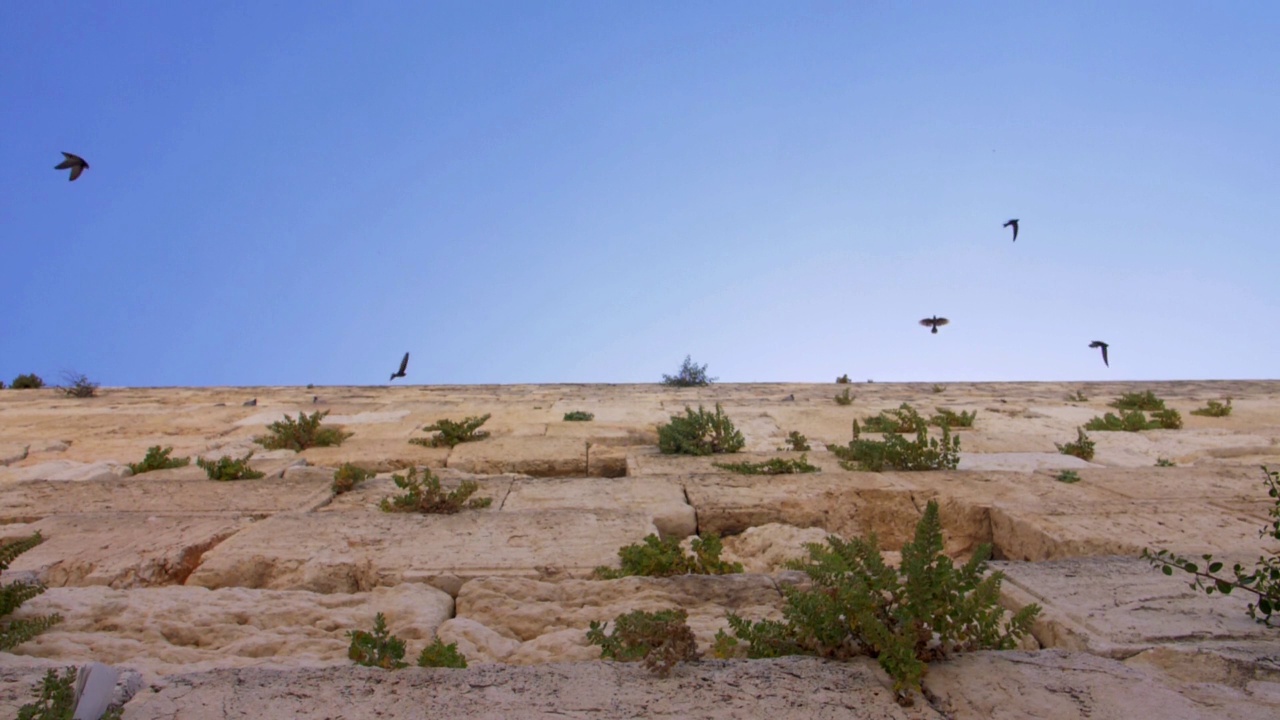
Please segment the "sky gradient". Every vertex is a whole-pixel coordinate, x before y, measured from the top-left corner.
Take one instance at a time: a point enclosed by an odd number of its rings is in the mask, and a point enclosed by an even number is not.
[[[0,381],[31,371],[54,383],[69,369],[109,386],[381,384],[410,350],[408,384],[653,382],[689,354],[722,381],[925,381],[1275,378],[1280,364],[1280,232],[1280,4],[1265,2],[840,2],[134,2],[0,3]],[[65,149],[92,165],[76,183],[54,168]],[[935,313],[952,319],[936,336],[916,322]],[[1087,344],[1094,339],[1110,342],[1110,369]],[[1002,223],[1016,216],[1023,224],[1016,244]]]

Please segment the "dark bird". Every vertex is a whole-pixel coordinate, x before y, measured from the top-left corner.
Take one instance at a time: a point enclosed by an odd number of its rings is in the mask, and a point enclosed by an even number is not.
[[[1011,219],[1004,223],[1002,227],[1007,227],[1012,226],[1013,230],[1013,240],[1015,243],[1018,234],[1019,224],[1019,219]]]
[[[71,169],[69,180],[72,181],[76,180],[84,170],[89,168],[89,164],[82,158],[76,155],[62,151],[65,159],[60,164],[56,165],[54,169],[58,170]]]
[[[409,353],[406,352],[401,361],[398,371],[390,376],[389,382],[398,377],[405,377],[407,365],[409,358]]]
[[[1108,343],[1095,340],[1090,343],[1089,348],[1100,348],[1105,365],[1109,368],[1108,353]]]
[[[938,327],[946,325],[950,322],[948,319],[935,316],[920,320],[919,322],[922,326],[931,327],[931,333],[937,334],[938,330]]]

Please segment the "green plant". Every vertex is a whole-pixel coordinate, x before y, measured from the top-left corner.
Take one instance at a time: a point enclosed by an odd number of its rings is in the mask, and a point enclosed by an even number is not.
[[[31,374],[21,374],[16,377],[10,385],[10,389],[39,389],[44,387],[45,383],[39,376],[33,373]]]
[[[1078,436],[1075,442],[1064,444],[1055,444],[1060,453],[1075,456],[1087,461],[1092,460],[1095,454],[1095,443],[1089,439],[1083,429],[1077,427]]]
[[[421,481],[417,476],[417,467],[411,467],[407,475],[393,474],[392,478],[397,487],[406,491],[403,495],[387,497],[381,500],[380,507],[384,512],[414,512],[428,514],[454,514],[466,509],[481,509],[491,505],[492,498],[469,499],[478,489],[478,484],[471,480],[463,480],[457,488],[447,493],[442,490],[439,479],[429,469],[425,469]]]
[[[834,396],[834,400],[838,405],[845,406],[851,405],[855,398],[851,396],[849,388],[845,388],[843,392]]]
[[[1201,590],[1210,596],[1216,592],[1226,595],[1237,589],[1254,595],[1254,601],[1247,605],[1246,612],[1251,619],[1269,627],[1273,626],[1273,613],[1280,613],[1280,554],[1270,550],[1269,556],[1260,556],[1252,569],[1247,571],[1241,563],[1235,563],[1230,576],[1220,574],[1224,566],[1222,562],[1214,560],[1211,554],[1202,555],[1205,566],[1202,570],[1199,564],[1165,550],[1152,551],[1144,548],[1141,556],[1167,575],[1172,575],[1175,568],[1192,575],[1191,588]],[[1264,526],[1258,536],[1280,540],[1280,473],[1263,466],[1264,482],[1273,504],[1269,509],[1270,527]]]
[[[90,381],[85,375],[75,372],[68,372],[63,375],[66,385],[60,388],[67,397],[84,398],[94,397],[100,384]]]
[[[1087,402],[1089,398],[1083,394],[1082,390],[1076,390],[1074,394],[1068,394],[1067,400],[1073,402]]]
[[[377,474],[347,461],[335,470],[332,486],[334,494],[342,494],[353,491],[358,485]]]
[[[795,451],[807,451],[811,450],[807,437],[797,431],[791,431],[788,435],[786,441],[790,447],[789,449]]]
[[[879,415],[869,416],[863,419],[864,430],[868,432],[888,432],[901,433],[916,432],[923,428],[927,427],[928,423],[912,406],[904,402],[899,408],[882,411]]]
[[[1081,478],[1075,470],[1062,470],[1055,478],[1057,481],[1069,484],[1079,482]]]
[[[45,588],[41,583],[18,580],[0,586],[0,651],[7,651],[33,638],[62,620],[61,616],[57,614],[20,619],[5,620],[25,602],[43,593]],[[0,574],[20,555],[45,541],[38,530],[32,535],[0,546]]]
[[[1161,457],[1156,460],[1155,467],[1176,467],[1177,463],[1172,460],[1165,458]]]
[[[838,384],[850,384],[851,380],[847,374],[844,374],[836,378],[835,382]]]
[[[930,500],[915,530],[914,540],[903,546],[899,569],[886,564],[875,536],[847,541],[831,535],[825,544],[808,544],[809,559],[788,563],[791,568],[806,572],[812,584],[808,590],[782,584],[785,603],[782,620],[749,621],[730,612],[727,618],[733,637],[720,630],[714,647],[720,657],[744,654],[753,659],[805,653],[838,660],[863,655],[875,658],[892,679],[899,701],[909,705],[909,691],[918,690],[928,662],[943,659],[954,653],[986,649],[1010,649],[1027,633],[1041,608],[1029,604],[1006,620],[998,599],[1004,575],[998,571],[986,574],[991,545],[981,545],[967,563],[957,569],[943,551],[943,540],[937,502]]]
[[[1131,410],[1123,411],[1119,417],[1109,412],[1100,417],[1095,417],[1086,423],[1084,428],[1088,430],[1103,431],[1123,431],[1134,432],[1153,429],[1178,429],[1182,427],[1182,420],[1179,412],[1175,409],[1169,408],[1154,411],[1149,421],[1144,412],[1140,410]]]
[[[606,636],[603,622],[591,621],[587,635],[588,644],[600,645],[602,658],[624,662],[642,661],[647,669],[664,678],[679,661],[695,661],[701,656],[697,651],[695,636],[687,623],[687,611],[677,608],[655,612],[637,611],[618,616],[613,622],[613,631]]]
[[[380,612],[375,615],[374,628],[372,632],[354,630],[347,633],[351,640],[348,653],[349,658],[359,665],[390,670],[403,668],[409,665],[403,661],[406,648],[404,641],[389,633],[386,627],[384,615]]]
[[[39,689],[39,697],[35,703],[28,703],[19,708],[16,720],[72,720],[76,710],[76,699],[77,669],[69,666],[61,677],[56,669],[49,669],[42,680]],[[120,720],[122,716],[122,708],[113,704],[97,720]]]
[[[149,447],[143,460],[137,463],[130,463],[128,466],[134,475],[140,474],[156,470],[161,470],[187,466],[190,462],[190,457],[176,458],[170,458],[170,454],[173,450],[172,446],[162,448],[158,445]]]
[[[1152,415],[1153,420],[1160,428],[1167,429],[1181,429],[1184,425],[1180,414],[1178,410],[1171,408],[1154,411]]]
[[[446,419],[437,420],[434,424],[425,427],[424,430],[428,432],[436,431],[438,433],[430,438],[420,438],[410,439],[411,443],[425,446],[436,447],[447,446],[451,448],[461,443],[481,440],[489,436],[490,432],[477,430],[492,416],[487,413],[482,416],[470,416],[459,422]]]
[[[1204,408],[1201,408],[1190,411],[1192,415],[1211,417],[1222,417],[1229,416],[1232,411],[1232,402],[1231,398],[1227,398],[1225,404],[1221,402],[1213,400],[1209,400]]]
[[[706,373],[707,364],[700,366],[692,362],[691,356],[687,355],[675,376],[663,374],[661,385],[672,387],[692,387],[707,386],[717,379],[708,377]]]
[[[586,411],[572,411],[564,414],[563,421],[590,421],[594,420],[594,414]]]
[[[1151,411],[1165,409],[1164,401],[1156,396],[1151,390],[1140,393],[1125,393],[1119,398],[1109,404],[1110,407],[1123,410],[1134,410]]]
[[[929,423],[939,427],[962,427],[967,428],[972,427],[976,418],[976,411],[962,411],[958,413],[946,408],[936,408],[937,414],[930,418]]]
[[[670,422],[658,427],[659,448],[662,453],[669,454],[708,455],[716,453],[732,453],[740,451],[745,445],[745,440],[741,432],[735,429],[732,422],[723,412],[718,402],[713,413],[708,412],[700,405],[696,412],[686,406],[684,416],[671,416]]]
[[[946,388],[942,385],[937,384],[933,384],[931,388],[931,392],[935,394],[940,394],[944,392]]]
[[[259,479],[266,476],[263,472],[252,470],[247,463],[253,457],[253,451],[244,457],[237,459],[227,456],[222,457],[215,461],[209,461],[198,457],[196,461],[197,466],[205,470],[209,479],[220,481],[232,481],[248,479]]]
[[[723,548],[719,535],[709,534],[705,537],[695,537],[691,542],[692,555],[685,555],[677,539],[662,539],[653,533],[644,537],[642,543],[625,546],[619,549],[620,567],[616,569],[601,565],[594,570],[594,578],[605,580],[633,576],[663,577],[688,574],[722,575],[744,572],[741,564],[722,561],[720,557]]]
[[[458,651],[456,643],[445,644],[437,637],[433,643],[424,648],[418,656],[417,663],[418,667],[432,667],[464,669],[468,666],[464,655]]]
[[[734,473],[750,475],[772,475],[820,472],[819,468],[807,462],[807,456],[803,454],[799,459],[772,458],[766,461],[755,463],[746,462],[736,463],[713,463],[714,466]]]
[[[268,434],[256,437],[252,440],[269,450],[288,449],[300,452],[311,447],[338,446],[353,434],[339,428],[321,427],[322,420],[331,412],[327,410],[322,412],[318,411],[308,416],[300,411],[296,420],[286,414],[283,420],[274,422],[267,426]]]
[[[885,432],[881,441],[867,440],[856,437],[846,446],[833,445],[828,447],[840,460],[841,466],[847,470],[862,470],[876,472],[887,470],[918,471],[954,469],[958,466],[960,441],[958,437],[952,437],[949,427],[942,426],[942,439],[930,438],[925,427],[921,426],[917,429],[914,443],[893,431]]]

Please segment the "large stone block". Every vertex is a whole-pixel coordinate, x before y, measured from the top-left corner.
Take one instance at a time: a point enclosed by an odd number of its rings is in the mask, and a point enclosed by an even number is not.
[[[528,478],[515,481],[502,507],[504,511],[567,509],[591,510],[625,508],[650,514],[656,527],[663,536],[681,538],[697,532],[697,518],[693,507],[686,501],[683,486],[667,478],[624,478],[599,478]]]

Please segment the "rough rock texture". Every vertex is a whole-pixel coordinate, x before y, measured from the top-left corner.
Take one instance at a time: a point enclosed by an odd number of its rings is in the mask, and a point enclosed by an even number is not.
[[[612,509],[622,507],[649,513],[655,526],[664,537],[682,538],[697,532],[697,517],[694,507],[687,502],[683,488],[679,483],[663,478],[570,478],[564,479],[517,480],[501,508],[505,511],[578,508],[585,510]]]

